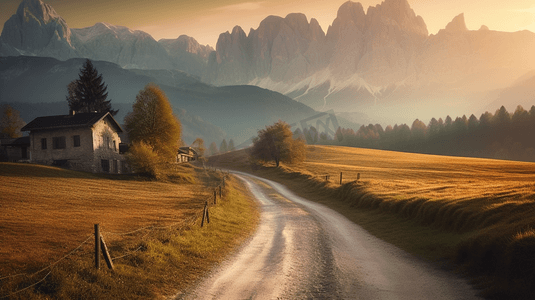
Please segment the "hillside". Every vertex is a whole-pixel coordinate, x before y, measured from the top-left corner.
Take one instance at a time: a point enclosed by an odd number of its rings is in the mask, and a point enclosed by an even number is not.
[[[72,171],[46,166],[26,164],[0,163],[0,214],[2,221],[0,256],[0,298],[5,299],[126,299],[152,299],[170,295],[187,287],[230,253],[254,230],[257,222],[256,206],[243,186],[227,177],[222,198],[218,197],[218,206],[210,205],[211,226],[199,227],[205,202],[213,197],[213,189],[221,183],[223,174],[196,169],[185,163],[174,170],[183,177],[194,178],[195,182],[156,182],[125,175],[103,175]],[[110,273],[103,260],[99,272],[94,268],[94,224],[100,224],[101,232],[107,244],[116,270]]]
[[[535,276],[535,263],[531,254],[535,249],[535,217],[534,163],[514,162],[497,160],[440,156],[332,146],[309,146],[306,162],[296,165],[286,165],[278,169],[269,164],[252,168],[247,159],[246,150],[211,157],[209,163],[218,167],[243,170],[281,182],[305,198],[318,201],[335,209],[376,235],[415,254],[441,261],[448,259],[461,266],[472,275],[481,276],[477,284],[484,288],[486,296],[501,299],[529,299],[535,288],[532,280]],[[343,184],[339,183],[341,171]]]

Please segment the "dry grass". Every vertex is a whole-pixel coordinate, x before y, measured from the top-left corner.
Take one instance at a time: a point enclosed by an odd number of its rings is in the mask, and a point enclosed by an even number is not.
[[[38,299],[50,297],[61,299],[88,299],[105,297],[109,299],[140,298],[145,299],[176,292],[187,287],[229,253],[254,230],[258,214],[253,201],[244,188],[234,180],[227,180],[224,200],[211,209],[211,225],[202,229],[198,227],[205,200],[212,195],[213,188],[221,182],[221,174],[195,169],[187,164],[174,170],[182,175],[174,177],[173,182],[156,182],[129,176],[105,176],[35,165],[2,163],[0,167],[0,278],[18,273],[31,273],[59,259],[90,236],[90,241],[70,257],[46,271],[29,278],[23,276],[0,281],[0,297],[34,283],[52,270],[46,280],[28,290],[15,295],[9,299]],[[116,269],[114,273],[105,270],[95,271],[92,260],[92,232],[94,223],[100,223],[101,229],[110,249],[112,257],[118,257],[137,249],[134,254],[115,260]],[[128,232],[144,227],[170,227],[157,230],[142,230],[131,235],[116,235],[112,232]]]
[[[0,251],[0,275],[8,274],[26,267],[29,261],[40,266],[59,257],[67,250],[75,247],[93,233],[93,224],[100,223],[102,231],[127,232],[142,227],[152,225],[164,226],[181,220],[198,211],[203,206],[200,199],[208,195],[202,184],[175,184],[138,180],[126,177],[104,177],[87,173],[71,171],[52,167],[21,164],[1,163],[0,168],[0,202],[1,210],[0,214],[1,224],[0,238],[3,242]]]
[[[224,167],[256,172],[261,175],[283,182],[300,194],[331,206],[376,235],[418,255],[434,259],[451,258],[474,274],[483,276],[482,287],[486,288],[485,296],[499,298],[532,298],[535,294],[535,250],[535,188],[535,163],[415,154],[334,146],[308,146],[307,161],[300,164],[275,168],[269,165],[254,165],[249,162],[245,150],[211,158],[210,163]],[[339,172],[343,172],[343,186],[339,184]],[[330,175],[329,183],[325,181],[325,175]],[[360,172],[360,181],[355,180]]]

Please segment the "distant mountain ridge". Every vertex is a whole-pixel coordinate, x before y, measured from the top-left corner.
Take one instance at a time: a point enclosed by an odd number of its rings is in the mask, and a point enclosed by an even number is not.
[[[348,1],[339,8],[336,18],[325,33],[315,18],[308,20],[304,14],[292,13],[285,17],[269,16],[248,33],[238,26],[220,35],[215,49],[201,45],[191,37],[181,36],[176,39],[156,41],[147,33],[100,22],[89,28],[70,29],[62,18],[48,5],[39,0],[23,0],[16,13],[6,23],[0,39],[0,56],[23,55],[53,57],[62,60],[77,57],[82,57],[113,62],[124,68],[150,70],[163,69],[184,71],[213,85],[253,85],[282,93],[317,110],[333,110],[357,116],[365,114],[372,123],[394,123],[444,114],[458,115],[482,112],[494,99],[487,94],[512,86],[515,80],[535,69],[535,56],[526,54],[535,53],[535,33],[524,31],[510,33],[494,31],[483,25],[479,30],[468,30],[462,12],[435,35],[429,35],[425,21],[413,11],[407,0],[386,0],[365,10],[361,3]]]
[[[319,110],[333,109],[340,112],[351,111],[364,112],[375,117],[376,122],[383,116],[395,122],[443,113],[460,114],[481,109],[486,106],[480,95],[499,88],[506,88],[517,78],[535,69],[535,56],[525,53],[535,53],[535,34],[528,31],[510,33],[491,31],[485,25],[476,31],[467,30],[464,14],[460,14],[435,35],[429,35],[424,20],[413,11],[406,0],[385,0],[381,4],[371,7],[365,12],[361,4],[349,1],[340,7],[336,18],[325,34],[312,18],[309,23],[303,14],[291,14],[284,18],[270,16],[247,35],[238,25],[232,31],[221,34],[215,52],[211,55],[205,80],[219,85],[248,83],[280,92]]]
[[[61,60],[79,57],[109,61],[126,68],[151,69],[176,69],[183,70],[198,77],[202,76],[207,63],[208,53],[214,50],[208,46],[201,45],[194,39],[183,35],[175,40],[163,40],[159,43],[147,33],[139,30],[132,30],[123,26],[117,26],[106,23],[97,23],[93,26],[79,29],[71,29],[52,7],[41,0],[23,0],[19,6],[16,13],[5,23],[0,40],[0,55],[5,56],[23,55],[52,57]]]

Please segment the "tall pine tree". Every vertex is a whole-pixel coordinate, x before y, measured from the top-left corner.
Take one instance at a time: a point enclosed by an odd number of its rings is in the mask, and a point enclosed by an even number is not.
[[[88,58],[80,70],[79,79],[75,80],[68,84],[67,89],[68,91],[67,100],[71,111],[83,113],[92,112],[109,112],[113,115],[117,114],[119,110],[113,110],[111,106],[111,100],[107,100],[107,86],[103,81],[102,73],[100,75]]]

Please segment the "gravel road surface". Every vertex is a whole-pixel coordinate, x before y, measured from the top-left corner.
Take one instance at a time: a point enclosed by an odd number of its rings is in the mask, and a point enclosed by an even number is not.
[[[177,295],[176,299],[432,299],[478,299],[476,291],[467,284],[466,280],[415,257],[373,236],[338,213],[324,206],[299,197],[280,184],[244,173],[235,172],[245,183],[261,205],[261,222],[255,235],[233,256],[222,264],[193,289],[181,295]]]

